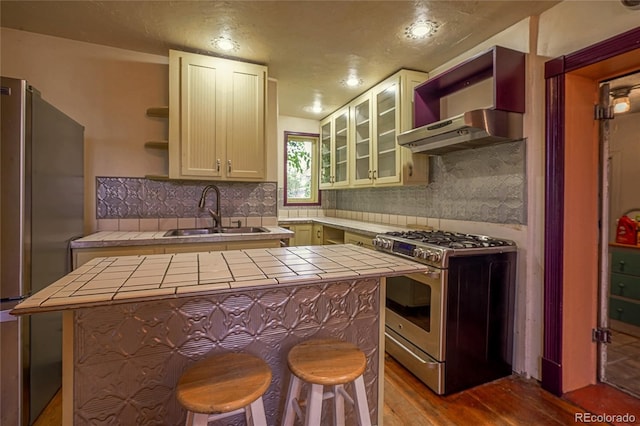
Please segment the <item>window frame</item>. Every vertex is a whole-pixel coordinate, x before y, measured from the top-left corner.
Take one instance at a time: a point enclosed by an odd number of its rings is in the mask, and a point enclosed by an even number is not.
[[[283,186],[283,206],[289,207],[300,206],[321,206],[321,192],[319,188],[318,170],[319,166],[319,162],[318,158],[320,134],[318,133],[308,133],[302,132],[284,131],[284,154],[283,173],[284,177]],[[292,201],[288,198],[288,176],[287,172],[288,166],[288,143],[291,137],[304,138],[313,138],[312,161],[311,170],[312,168],[312,190],[316,195],[316,200],[308,202],[299,201],[303,199],[291,199]]]

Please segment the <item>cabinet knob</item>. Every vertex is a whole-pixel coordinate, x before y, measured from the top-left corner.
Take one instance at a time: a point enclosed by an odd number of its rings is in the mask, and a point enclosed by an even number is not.
[[[620,288],[624,288],[625,286],[625,284],[623,283],[618,283],[618,285]]]
[[[219,160],[218,158],[216,161],[216,171],[219,172],[220,172],[221,162],[220,158]]]
[[[377,174],[377,170],[373,170],[373,178],[374,180],[377,179],[376,172]]]
[[[228,172],[230,173],[232,170],[231,160],[228,160]]]
[[[371,179],[372,179],[372,172],[370,169],[368,172],[368,178]]]
[[[619,267],[620,271],[624,271],[625,262],[623,261],[619,261]]]

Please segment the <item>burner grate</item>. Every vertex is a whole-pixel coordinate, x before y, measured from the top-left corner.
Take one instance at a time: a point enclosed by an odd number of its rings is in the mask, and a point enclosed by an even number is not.
[[[431,244],[453,249],[480,248],[506,246],[514,245],[511,241],[503,240],[485,236],[444,231],[403,231],[401,232],[389,232],[388,235],[416,241],[427,244]]]

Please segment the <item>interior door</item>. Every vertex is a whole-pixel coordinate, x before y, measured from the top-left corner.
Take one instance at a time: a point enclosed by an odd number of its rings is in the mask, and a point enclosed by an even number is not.
[[[610,173],[611,159],[609,155],[609,130],[610,120],[605,118],[600,120],[599,132],[600,134],[600,154],[601,164],[600,189],[601,197],[600,220],[601,225],[600,240],[601,255],[600,256],[600,273],[599,306],[598,327],[602,330],[609,330],[608,311],[609,277],[609,249],[610,233],[608,224],[610,223],[609,213],[610,197]],[[607,344],[603,343],[598,343],[598,377],[600,381],[606,381],[607,348]],[[610,85],[607,83],[603,83],[600,88],[599,105],[600,111],[610,114],[610,104],[609,99]]]
[[[640,372],[636,369],[640,358],[640,285],[640,269],[638,265],[640,257],[640,246],[616,244],[616,225],[619,218],[625,216],[635,219],[640,212],[640,194],[637,190],[637,183],[640,178],[640,152],[637,148],[638,135],[640,131],[640,98],[632,91],[629,97],[630,110],[600,121],[601,177],[601,225],[600,239],[601,243],[599,306],[599,327],[610,332],[610,343],[598,343],[598,376],[600,380],[634,395],[640,396]],[[600,86],[600,105],[606,109],[619,88],[640,87],[640,72],[637,71],[608,81]]]

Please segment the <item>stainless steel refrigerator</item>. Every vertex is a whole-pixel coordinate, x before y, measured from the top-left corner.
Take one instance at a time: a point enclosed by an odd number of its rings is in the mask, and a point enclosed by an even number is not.
[[[83,157],[84,127],[41,98],[41,94],[24,80],[1,77],[0,223],[1,256],[0,315],[0,399],[0,424],[9,426],[32,424],[61,386],[61,313],[54,313],[15,317],[8,312],[23,299],[47,286],[69,272],[71,268],[70,241],[83,234]]]

